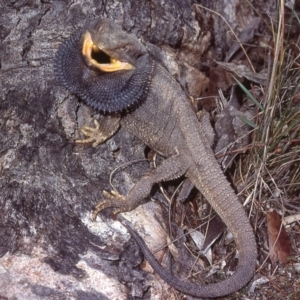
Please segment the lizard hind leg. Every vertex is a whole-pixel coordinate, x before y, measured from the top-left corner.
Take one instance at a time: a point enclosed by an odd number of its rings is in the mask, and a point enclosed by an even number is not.
[[[166,159],[156,168],[140,179],[133,187],[129,192],[127,196],[123,196],[115,191],[109,192],[104,191],[103,193],[106,199],[100,201],[96,206],[92,216],[94,221],[98,213],[107,208],[113,208],[113,214],[115,215],[124,212],[130,211],[137,207],[150,193],[153,185],[160,182],[165,181],[176,179],[185,173],[189,167],[188,162],[185,156],[178,154]]]
[[[80,129],[86,138],[80,140],[76,140],[76,143],[81,144],[93,143],[92,144],[92,146],[95,147],[99,145],[108,139],[115,134],[119,127],[120,117],[118,116],[104,116],[100,121],[94,120],[95,127],[85,126],[84,126]]]
[[[97,216],[99,212],[107,208],[114,207],[115,207],[118,202],[118,208],[116,208],[114,209],[113,214],[115,215],[121,212],[122,212],[122,203],[123,201],[126,207],[126,197],[122,195],[115,191],[108,192],[104,190],[103,193],[106,199],[103,201],[98,202],[98,203],[95,207],[95,209],[92,214],[92,220],[95,221]]]

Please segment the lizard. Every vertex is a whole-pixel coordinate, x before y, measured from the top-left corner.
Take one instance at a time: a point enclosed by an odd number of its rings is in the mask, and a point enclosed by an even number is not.
[[[105,198],[96,205],[93,218],[104,209],[111,208],[114,215],[133,210],[150,194],[153,185],[160,182],[172,180],[184,175],[201,192],[224,222],[234,238],[239,255],[239,262],[235,272],[232,276],[218,283],[202,285],[182,281],[169,273],[158,263],[138,233],[125,221],[125,225],[139,246],[156,273],[171,286],[184,293],[195,297],[210,298],[225,296],[239,290],[249,282],[255,271],[257,252],[254,233],[246,214],[234,191],[216,160],[204,131],[188,100],[186,93],[179,84],[163,66],[147,50],[146,46],[134,35],[126,32],[111,20],[102,18],[94,20],[76,32],[60,45],[55,57],[54,69],[56,77],[60,84],[78,96],[90,106],[104,115],[104,121],[100,124],[96,123],[96,128],[86,127],[83,131],[87,138],[78,142],[92,142],[96,145],[102,143],[113,135],[121,125],[147,145],[165,158],[161,164],[140,179],[125,197],[114,191],[104,193]]]

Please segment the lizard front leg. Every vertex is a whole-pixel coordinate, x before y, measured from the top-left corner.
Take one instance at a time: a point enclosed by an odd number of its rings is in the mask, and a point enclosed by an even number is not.
[[[100,121],[94,120],[95,127],[93,127],[85,126],[80,129],[86,138],[81,140],[76,140],[76,143],[81,144],[92,143],[92,146],[95,147],[102,143],[108,139],[112,136],[113,136],[120,126],[119,122],[121,118],[118,116],[104,116]]]
[[[114,208],[113,213],[115,215],[122,212],[130,211],[137,207],[143,199],[144,199],[150,194],[152,186],[156,183],[175,179],[179,177],[185,173],[189,167],[189,163],[186,157],[178,154],[170,157],[163,161],[160,165],[138,181],[129,192],[127,196],[125,197],[114,191],[109,193],[104,190],[104,195],[106,198],[98,203],[93,213],[93,219],[95,219],[98,213],[107,208]]]

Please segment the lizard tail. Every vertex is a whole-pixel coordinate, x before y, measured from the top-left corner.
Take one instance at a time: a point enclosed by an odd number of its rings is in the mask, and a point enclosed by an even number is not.
[[[141,237],[130,226],[128,222],[122,219],[122,223],[126,226],[130,233],[141,249],[144,255],[154,270],[163,280],[176,289],[184,293],[195,297],[206,298],[222,297],[232,293],[240,289],[248,283],[254,274],[257,256],[256,244],[253,230],[242,206],[238,200],[237,197],[222,173],[218,165],[214,165],[209,171],[210,178],[215,178],[214,182],[207,180],[199,182],[200,181],[193,182],[208,200],[212,206],[222,219],[232,233],[234,237],[237,248],[239,252],[239,264],[234,274],[224,281],[217,283],[205,285],[199,285],[182,281],[169,273],[158,263],[149,249]],[[209,178],[200,174],[192,174],[195,175],[188,178]],[[215,170],[217,174],[212,174]],[[199,170],[194,171],[199,172]]]

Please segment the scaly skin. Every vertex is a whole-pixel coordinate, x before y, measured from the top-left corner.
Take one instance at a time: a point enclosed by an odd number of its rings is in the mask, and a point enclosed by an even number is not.
[[[239,254],[239,264],[234,274],[229,278],[219,283],[207,285],[198,285],[181,281],[164,270],[157,262],[139,235],[125,222],[126,226],[141,248],[145,256],[154,269],[167,283],[183,293],[197,297],[208,298],[225,296],[242,288],[251,278],[254,274],[257,254],[255,240],[252,228],[242,206],[219,166],[210,147],[203,130],[189,103],[186,95],[179,85],[162,66],[153,59],[146,51],[144,47],[135,37],[124,32],[117,26],[107,20],[97,20],[86,29],[90,34],[94,44],[116,60],[131,64],[134,68],[129,71],[115,72],[115,77],[123,76],[124,72],[140,72],[144,69],[147,74],[143,80],[144,91],[139,91],[140,99],[136,98],[133,106],[127,105],[122,107],[122,96],[117,107],[110,107],[106,110],[122,114],[120,124],[150,147],[166,158],[162,164],[145,176],[130,190],[129,194],[125,197],[115,193],[105,194],[106,198],[98,204],[94,216],[104,209],[113,207],[116,214],[121,212],[130,211],[139,205],[142,200],[148,196],[153,185],[158,182],[171,180],[183,175],[187,176],[190,180],[206,198],[233,234]],[[66,50],[62,47],[57,56],[56,73],[59,80],[70,90],[82,96],[87,103],[101,110],[100,99],[95,99],[94,95],[86,94],[84,87],[90,71],[92,80],[98,75],[90,67],[91,63],[85,64],[77,58],[69,64],[82,69],[84,76],[76,78],[75,87],[72,73],[66,75],[73,79],[68,84],[68,78],[62,78],[64,59],[70,59],[63,55]],[[82,47],[82,39],[77,39],[71,44],[79,54]],[[101,89],[101,79],[95,83],[97,89]],[[109,88],[114,95],[113,81]],[[103,69],[99,73],[99,79],[103,74]],[[139,90],[135,84],[132,89]],[[125,86],[130,89],[130,82]]]

